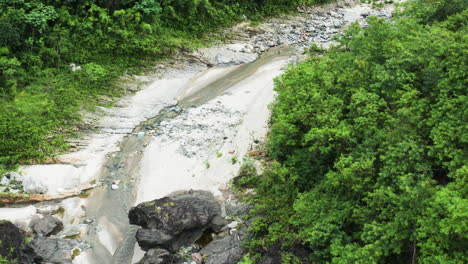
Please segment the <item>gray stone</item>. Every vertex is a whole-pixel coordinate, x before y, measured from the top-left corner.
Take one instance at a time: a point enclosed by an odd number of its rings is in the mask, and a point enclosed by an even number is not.
[[[144,256],[138,263],[139,264],[164,264],[175,263],[175,259],[171,253],[166,250],[158,248],[154,249],[152,249],[148,250]]]
[[[5,174],[1,179],[0,184],[1,185],[2,185],[6,186],[10,184],[10,178],[9,180]]]
[[[46,236],[48,236],[56,234],[63,230],[63,225],[61,221],[53,216],[47,215],[42,218],[36,217],[31,220],[30,226],[34,233],[39,234]]]
[[[35,252],[42,258],[45,263],[58,263],[63,264],[67,263],[72,263],[73,255],[76,254],[76,251],[81,252],[91,247],[80,239],[66,239],[54,238],[40,237],[35,239],[30,243]]]
[[[45,215],[52,215],[57,213],[60,208],[60,205],[58,204],[51,204],[53,205],[48,205],[38,206],[37,209],[37,213]]]
[[[201,254],[199,253],[192,253],[191,256],[192,261],[193,261],[197,264],[202,264],[203,262],[203,258]]]
[[[248,239],[251,235],[247,232],[247,228],[243,228],[238,230],[236,235],[227,235],[223,237],[218,237],[199,252],[204,256],[206,256],[204,264],[217,264],[221,263],[226,264],[235,264],[239,262],[246,251],[242,246],[242,242]]]

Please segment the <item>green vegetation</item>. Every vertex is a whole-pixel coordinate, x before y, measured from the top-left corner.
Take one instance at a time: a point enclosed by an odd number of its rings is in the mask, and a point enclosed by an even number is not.
[[[245,18],[258,19],[262,17],[292,10],[299,5],[312,4],[313,0],[91,0],[84,1],[73,0],[0,0],[0,170],[13,167],[20,162],[40,161],[65,148],[64,137],[76,130],[80,120],[79,111],[107,102],[100,99],[102,95],[115,96],[126,92],[116,85],[117,78],[125,73],[139,71],[139,67],[169,55],[176,49],[188,49],[202,45],[209,39],[206,33],[231,25]],[[80,66],[82,70],[72,71],[71,65]]]
[[[252,160],[245,159],[240,168],[238,174],[238,176],[233,179],[233,183],[236,188],[249,188],[253,187],[258,179],[258,175],[257,170]]]
[[[236,156],[232,156],[231,158],[231,162],[233,165],[237,163],[238,161],[238,157]]]
[[[277,100],[272,109],[271,131],[268,148],[269,155],[274,161],[267,172],[262,174],[256,184],[255,209],[253,213],[257,216],[251,229],[256,237],[248,244],[253,250],[281,246],[283,263],[291,263],[298,260],[293,254],[295,248],[308,248],[310,258],[304,263],[468,263],[466,248],[468,244],[468,166],[468,111],[467,80],[468,38],[467,25],[468,19],[467,2],[459,0],[419,0],[408,3],[409,7],[397,15],[393,24],[373,17],[368,28],[352,27],[341,38],[337,47],[331,49],[323,56],[313,56],[298,66],[290,69],[276,82]]]
[[[253,261],[247,256],[244,256],[241,262],[238,262],[238,264],[252,264],[255,262],[251,262]]]
[[[0,257],[0,264],[8,264],[11,262],[9,260],[1,256]]]

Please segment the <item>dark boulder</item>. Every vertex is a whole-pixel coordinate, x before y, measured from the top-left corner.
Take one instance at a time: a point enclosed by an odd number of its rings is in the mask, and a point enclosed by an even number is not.
[[[158,248],[154,249],[151,249],[147,251],[145,255],[138,263],[139,264],[169,264],[176,263],[176,259],[171,253],[166,250]]]
[[[25,241],[24,236],[20,230],[15,225],[10,222],[6,221],[0,221],[0,255],[8,260],[12,263],[30,264],[31,263],[40,263],[41,258],[36,255],[33,250]]]
[[[241,261],[242,256],[246,253],[246,249],[242,245],[243,242],[247,241],[249,235],[246,229],[247,228],[243,228],[239,230],[230,230],[230,234],[223,236],[216,237],[216,238],[199,252],[206,257],[204,264],[217,264],[221,263],[226,264],[235,264]]]
[[[247,231],[251,223],[250,219],[249,221],[234,221],[228,224],[222,233],[220,233],[214,237],[213,241],[201,249],[200,254],[204,256],[205,259],[204,264],[235,264],[240,262],[242,258],[247,252],[246,248],[242,244],[250,239],[253,235]],[[245,218],[245,217],[252,208],[251,204],[250,206],[235,200],[233,200],[225,204],[225,210],[227,215],[232,218],[239,219]]]
[[[205,258],[205,264],[216,264],[220,263],[227,264],[235,264],[241,261],[242,257],[248,251],[243,247],[242,243],[249,240],[253,235],[247,231],[251,221],[241,222],[243,221],[234,221],[226,226],[225,231],[215,236],[213,241],[204,247],[200,252]],[[226,213],[232,217],[237,217],[239,218],[245,215],[248,211],[250,207],[247,205],[240,203],[231,203],[226,205]]]
[[[160,199],[140,204],[130,210],[129,214],[130,224],[142,226],[137,232],[136,238],[141,248],[145,250],[158,247],[166,249],[172,252],[177,251],[181,246],[194,243],[203,233],[205,229],[210,228],[218,233],[224,224],[224,222],[221,217],[221,207],[210,192],[202,191],[189,191],[176,193]]]

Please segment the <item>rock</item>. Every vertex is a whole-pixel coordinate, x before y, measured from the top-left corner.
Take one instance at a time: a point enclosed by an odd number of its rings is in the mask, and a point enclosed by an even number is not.
[[[140,246],[144,249],[146,249],[167,243],[173,239],[174,237],[172,235],[160,230],[140,229],[138,229],[136,235],[137,239]]]
[[[227,222],[222,215],[221,213],[220,215],[216,215],[211,221],[211,228],[214,230],[221,230],[227,223]]]
[[[57,213],[60,208],[60,205],[58,204],[54,204],[50,205],[45,205],[37,207],[36,211],[37,211],[38,214],[47,215],[52,215]]]
[[[6,186],[10,184],[10,179],[5,175],[1,178],[0,185],[2,185]]]
[[[233,229],[237,228],[240,223],[241,222],[235,221],[232,222],[227,225],[227,228],[232,229]]]
[[[145,136],[145,132],[137,132],[136,134],[137,138],[141,139],[142,138]]]
[[[73,72],[82,70],[82,67],[78,65],[78,67],[76,64],[72,63],[69,65],[71,69]]]
[[[192,253],[191,256],[192,261],[193,261],[197,264],[202,264],[203,262],[203,258],[201,254],[199,253]]]
[[[62,222],[58,219],[52,216],[49,215],[42,218],[36,217],[33,218],[30,224],[31,228],[34,232],[34,233],[46,236],[54,235],[58,233],[63,230],[63,226]]]
[[[234,264],[238,263],[246,252],[242,245],[243,242],[251,238],[251,235],[248,231],[249,222],[233,221],[225,226],[228,230],[223,229],[229,232],[224,232],[215,237],[213,241],[212,241],[199,252],[206,257],[204,264],[215,264],[219,263],[228,264]],[[231,217],[241,217],[247,214],[252,207],[253,206],[244,204],[236,200],[233,200],[225,204],[225,212]]]
[[[181,246],[194,243],[203,233],[205,229],[210,228],[217,232],[221,229],[221,220],[216,217],[221,215],[220,205],[216,201],[214,197],[210,192],[202,191],[187,191],[173,194],[167,197],[140,204],[130,210],[129,214],[130,224],[137,225],[143,227],[137,231],[136,237],[140,247],[146,250],[158,247],[164,248],[172,252],[177,251]]]
[[[62,222],[63,222],[65,226],[70,225],[74,225],[79,224],[79,219],[83,217],[85,213],[83,205],[83,201],[78,197],[73,197],[65,199],[60,203],[60,207],[63,209],[63,213]]]
[[[78,236],[81,232],[79,226],[75,225],[70,225],[72,226],[67,226],[66,229],[58,233],[56,236],[60,238],[72,238]]]
[[[277,243],[264,252],[263,251],[262,256],[260,260],[259,259],[259,264],[281,264],[281,247],[279,243]]]
[[[175,259],[173,255],[169,252],[166,250],[158,248],[154,249],[152,249],[148,250],[144,256],[138,263],[139,264],[164,264],[175,263]]]
[[[205,264],[217,264],[221,263],[226,264],[234,264],[238,263],[246,252],[242,245],[242,242],[248,239],[250,236],[245,226],[237,231],[236,235],[229,235],[222,237],[218,237],[201,250],[199,254],[206,255]]]
[[[10,222],[6,221],[0,221],[0,256],[5,257],[14,263],[29,264],[36,263],[40,263],[41,259],[39,256],[37,256],[31,247],[25,243],[23,234],[21,232],[17,227]]]
[[[74,165],[68,164],[48,164],[44,165],[37,165],[25,166],[20,168],[22,175],[18,176],[17,182],[21,180],[24,191],[29,193],[50,194],[57,194],[61,192],[65,192],[75,190],[80,185],[82,168],[75,167]]]
[[[225,46],[207,48],[201,49],[195,56],[199,57],[208,64],[215,66],[230,66],[244,64],[252,62],[257,59],[258,55],[253,53],[248,53],[242,52],[242,48],[238,49],[236,45],[235,49],[232,45],[223,45]]]
[[[339,21],[335,21],[334,23],[334,27],[337,28],[341,28],[342,27],[342,23]]]
[[[258,264],[282,264],[281,259],[281,243],[277,243],[265,250],[261,250],[262,254],[261,258],[259,259]],[[298,261],[298,263],[310,263],[309,257],[312,252],[310,248],[306,245],[296,244],[288,247],[288,252],[292,254]]]
[[[91,247],[81,240],[77,239],[66,239],[54,238],[40,237],[35,239],[30,243],[35,252],[42,258],[45,263],[72,263],[73,255],[89,248]]]
[[[19,173],[12,171],[10,172],[9,172],[3,175],[3,176],[8,178],[11,181],[16,181],[20,180],[21,176]]]

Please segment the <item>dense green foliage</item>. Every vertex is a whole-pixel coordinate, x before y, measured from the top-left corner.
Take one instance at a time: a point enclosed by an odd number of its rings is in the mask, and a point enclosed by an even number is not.
[[[247,17],[256,18],[290,10],[301,4],[311,4],[314,0],[130,0],[0,0],[0,167],[10,166],[18,162],[45,158],[63,145],[63,134],[79,117],[78,110],[99,103],[98,95],[116,95],[121,92],[114,84],[115,80],[131,67],[142,65],[144,61],[151,61],[169,54],[176,49],[192,47],[206,38],[206,33],[234,23]],[[72,72],[69,66],[72,63],[80,65],[83,70]]]
[[[283,263],[292,262],[294,258],[287,252],[298,245],[307,247],[310,251],[310,263],[468,263],[467,247],[468,243],[468,124],[467,66],[468,54],[468,42],[466,1],[451,0],[437,1],[422,0],[410,3],[410,7],[395,18],[396,24],[373,18],[366,29],[355,26],[345,32],[338,45],[323,56],[312,56],[305,62],[287,71],[277,82],[276,89],[278,96],[273,108],[268,151],[274,161],[270,169],[257,181],[254,213],[261,216],[255,219],[252,230],[257,237],[249,243],[252,248],[266,248],[281,244],[284,252]]]

